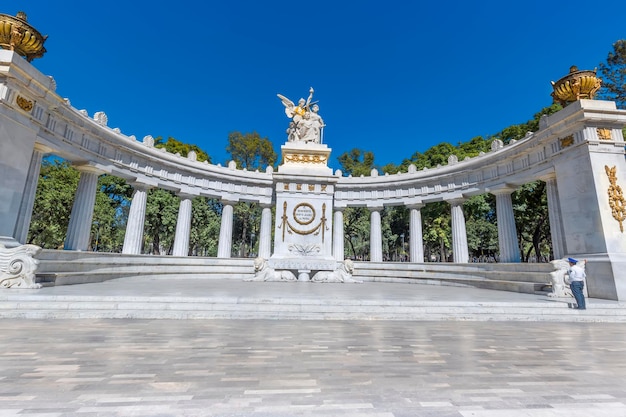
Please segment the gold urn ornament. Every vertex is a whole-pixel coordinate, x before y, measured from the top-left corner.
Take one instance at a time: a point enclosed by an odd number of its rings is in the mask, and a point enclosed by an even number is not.
[[[569,104],[582,99],[594,99],[595,94],[601,87],[602,80],[596,76],[596,69],[592,70],[578,70],[577,66],[572,66],[568,75],[560,79],[556,82],[551,82],[554,91],[552,92],[553,101],[559,103],[564,107]]]
[[[43,36],[35,29],[27,23],[27,15],[23,12],[18,12],[15,17],[5,14],[0,14],[0,48],[11,50],[23,57],[29,62],[36,58],[42,57],[46,51],[44,45],[47,35]]]

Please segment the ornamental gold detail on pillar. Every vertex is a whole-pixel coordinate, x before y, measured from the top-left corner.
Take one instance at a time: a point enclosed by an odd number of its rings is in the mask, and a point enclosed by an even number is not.
[[[20,108],[26,112],[30,112],[33,108],[34,104],[34,102],[23,97],[19,95],[16,98],[16,103]]]
[[[555,82],[551,82],[554,91],[551,94],[554,103],[559,103],[564,107],[572,103],[581,99],[594,99],[596,93],[601,87],[602,80],[596,76],[596,69],[592,70],[585,70],[579,71],[577,66],[571,66],[569,74]]]
[[[608,191],[609,203],[613,216],[618,222],[620,226],[620,231],[624,233],[623,223],[626,218],[626,199],[624,198],[622,188],[617,184],[616,165],[610,168],[605,164],[605,169],[611,185],[609,187]]]
[[[323,155],[298,154],[286,153],[284,157],[285,162],[305,164],[326,164],[327,156]]]
[[[601,140],[611,140],[612,138],[611,129],[605,128],[598,128],[597,130],[598,138]]]
[[[4,14],[0,14],[0,48],[7,49],[13,51],[24,58],[29,62],[36,58],[42,57],[46,51],[44,45],[47,35],[43,36],[34,28],[27,23],[27,15],[23,12],[18,12],[15,17]]]

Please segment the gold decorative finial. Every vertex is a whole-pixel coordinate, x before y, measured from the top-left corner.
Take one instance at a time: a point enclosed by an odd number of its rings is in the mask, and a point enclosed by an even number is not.
[[[36,58],[42,57],[46,51],[44,45],[47,35],[43,36],[35,29],[27,23],[27,17],[25,13],[20,10],[15,17],[0,13],[0,48],[11,50],[24,57],[29,62]]]
[[[596,69],[592,70],[584,70],[580,71],[577,66],[571,66],[569,74],[555,82],[551,82],[554,91],[551,95],[554,102],[560,103],[563,107],[581,99],[594,99],[595,94],[601,87],[602,80],[596,76]]]

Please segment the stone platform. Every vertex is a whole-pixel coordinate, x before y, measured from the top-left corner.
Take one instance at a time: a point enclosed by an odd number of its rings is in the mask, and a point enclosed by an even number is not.
[[[448,320],[471,321],[542,321],[565,322],[626,322],[626,303],[588,298],[586,311],[571,310],[573,299],[554,299],[542,294],[528,294],[455,286],[428,285],[412,283],[367,282],[360,284],[317,283],[307,282],[248,282],[232,279],[171,278],[142,276],[95,283],[41,288],[37,290],[6,290],[0,292],[0,318],[38,318],[55,319],[92,318],[179,319],[247,319],[352,320],[406,320],[415,321]]]
[[[570,310],[567,300],[556,300],[540,295],[458,287],[372,282],[361,284],[268,283],[231,280],[175,279],[139,277],[97,283],[0,292],[0,416],[59,417],[131,416],[160,417],[196,416],[225,417],[621,417],[626,416],[626,365],[625,305],[617,302],[589,299],[587,311]]]

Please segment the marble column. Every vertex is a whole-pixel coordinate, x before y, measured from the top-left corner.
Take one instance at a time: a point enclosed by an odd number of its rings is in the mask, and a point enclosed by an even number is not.
[[[64,250],[72,250],[83,251],[87,250],[89,246],[91,229],[97,188],[98,177],[102,172],[91,166],[76,166],[80,173],[80,177],[75,197],[70,216],[68,228],[64,246]]]
[[[521,259],[517,233],[511,195],[512,191],[507,189],[492,192],[496,198],[496,207],[499,247],[499,262],[506,263],[518,263]]]
[[[552,243],[553,255],[555,259],[562,259],[565,255],[565,243],[563,225],[561,215],[560,203],[556,177],[552,176],[543,180],[546,182],[546,188],[551,237]]]
[[[143,184],[133,184],[134,190],[126,228],[122,253],[125,254],[140,254],[142,248],[147,198],[147,193],[150,187]]]
[[[262,209],[260,229],[259,244],[259,251],[258,256],[268,260],[271,256],[271,242],[272,220],[272,216],[271,207],[269,206],[262,205]]]
[[[370,222],[370,262],[383,262],[382,239],[381,214],[382,207],[370,207],[369,210],[371,211]]]
[[[467,235],[463,207],[464,199],[456,199],[448,201],[451,206],[452,245],[454,263],[469,263],[469,253],[467,241]]]
[[[335,208],[334,216],[333,231],[333,255],[335,260],[340,261],[344,261],[345,257],[344,250],[344,227],[343,208]]]
[[[424,262],[423,235],[421,213],[420,209],[424,206],[420,204],[409,206],[410,214],[410,233],[409,238],[410,260],[411,262],[422,263]]]
[[[222,200],[223,204],[219,239],[217,257],[220,258],[230,258],[232,250],[233,222],[234,202],[226,201]]]
[[[42,158],[49,150],[44,148],[36,143],[32,154],[21,202],[14,234],[15,239],[21,244],[25,244],[27,240],[32,214],[41,166]]]
[[[175,238],[172,253],[173,256],[188,256],[189,250],[189,244],[192,215],[192,196],[183,194],[179,194],[180,201],[176,227]]]

